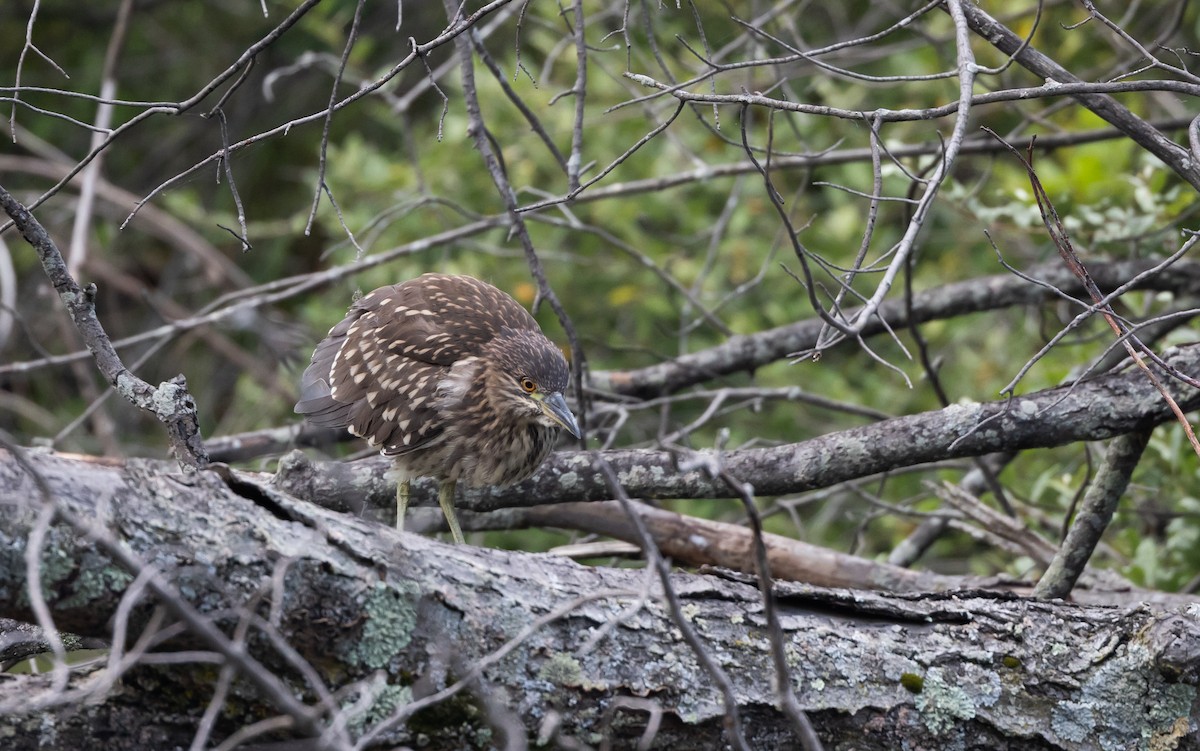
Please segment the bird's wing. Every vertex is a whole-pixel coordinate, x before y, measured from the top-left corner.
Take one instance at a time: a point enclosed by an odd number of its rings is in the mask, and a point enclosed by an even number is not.
[[[537,321],[519,304],[509,296],[491,285],[470,277],[426,274],[413,280],[377,291],[382,294],[378,300],[368,301],[376,292],[359,302],[378,306],[386,313],[381,317],[388,320],[379,333],[392,342],[393,351],[423,361],[448,366],[466,357],[478,355],[488,343],[505,329],[540,331]]]
[[[433,403],[437,386],[456,362],[478,355],[495,336],[506,329],[541,331],[533,317],[511,297],[490,285],[470,277],[428,274],[397,285],[380,288],[360,298],[315,350],[312,362],[301,378],[300,398],[294,410],[318,426],[346,428],[387,452],[396,455],[431,446],[443,433]]]
[[[350,412],[354,401],[333,399],[330,380],[334,362],[346,339],[347,332],[363,313],[361,309],[352,308],[348,316],[332,328],[326,338],[319,343],[314,352],[310,364],[301,376],[299,399],[293,411],[304,415],[313,424],[320,427],[337,428],[348,426],[351,421]]]

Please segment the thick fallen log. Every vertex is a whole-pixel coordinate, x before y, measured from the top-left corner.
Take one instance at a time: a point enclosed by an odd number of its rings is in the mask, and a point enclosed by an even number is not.
[[[656,748],[723,748],[728,710],[716,681],[685,643],[655,581],[642,570],[582,566],[564,558],[441,543],[324,509],[219,472],[170,473],[154,462],[114,466],[31,452],[26,465],[0,449],[0,615],[33,622],[26,551],[33,542],[44,600],[57,628],[88,638],[113,638],[130,654],[118,677],[104,664],[77,671],[56,688],[53,674],[0,681],[0,737],[13,749],[156,748],[190,745],[199,731],[213,743],[235,737],[339,748],[408,745],[439,749],[546,746],[633,748],[648,737]],[[775,593],[792,687],[827,748],[1200,748],[1197,690],[1200,620],[1192,610],[1142,605],[1118,608],[1034,601],[988,591],[884,594],[777,583]],[[675,573],[671,579],[684,621],[730,684],[748,748],[796,748],[793,726],[778,706],[762,597],[739,576]],[[207,632],[188,620],[191,613],[219,628]]]

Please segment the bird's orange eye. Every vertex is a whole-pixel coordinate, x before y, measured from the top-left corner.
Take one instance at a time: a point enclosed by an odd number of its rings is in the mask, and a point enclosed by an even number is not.
[[[527,393],[533,393],[537,388],[536,383],[531,379],[527,377],[520,378],[520,387]]]

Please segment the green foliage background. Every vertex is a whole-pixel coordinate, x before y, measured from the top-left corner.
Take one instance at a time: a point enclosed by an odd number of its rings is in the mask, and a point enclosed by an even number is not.
[[[252,250],[243,254],[226,229],[239,226],[225,174],[211,165],[186,176],[149,202],[188,226],[257,285],[352,262],[499,212],[503,205],[472,144],[457,72],[444,48],[410,66],[375,95],[336,113],[331,123],[325,176],[342,216],[323,198],[310,233],[304,232],[318,179],[322,121],[299,126],[238,151],[230,164],[246,213]],[[791,272],[798,266],[758,175],[750,173],[573,202],[527,215],[549,279],[580,333],[589,369],[635,369],[727,339],[661,278],[668,274],[713,310],[732,334],[747,334],[814,316]],[[622,8],[587,3],[588,78],[584,121],[584,180],[619,158],[620,165],[591,191],[745,161],[737,108],[687,107],[667,131],[625,158],[627,149],[672,114],[674,104],[623,76],[626,71],[682,82],[706,69],[695,53],[745,42],[747,30],[730,19],[762,17],[766,4],[735,2],[696,8],[650,3]],[[200,406],[206,437],[289,423],[297,378],[315,341],[343,314],[354,293],[434,270],[480,275],[531,305],[535,290],[518,244],[498,230],[395,260],[309,294],[171,341],[137,370],[153,383],[183,371]],[[1037,154],[1038,173],[1086,258],[1157,257],[1175,250],[1196,209],[1195,192],[1129,141],[1117,138]],[[1022,269],[1053,258],[1023,171],[1007,155],[964,156],[923,230],[913,280],[915,290],[1002,272],[985,230],[1008,262]],[[137,3],[117,67],[118,97],[131,102],[172,102],[193,95],[294,8],[295,3],[267,2],[268,18],[256,3],[220,1]],[[115,339],[199,310],[230,290],[231,282],[139,215],[120,230],[131,203],[101,200],[91,231],[92,258],[80,276],[99,285],[99,314]],[[1197,465],[1177,425],[1158,430],[1108,539],[1110,558],[1138,583],[1170,589],[1188,586],[1200,570],[1195,521]],[[253,71],[222,107],[230,140],[242,139],[324,108],[356,5],[325,1],[256,58]],[[24,444],[51,437],[61,450],[162,456],[164,444],[158,425],[113,399],[99,410],[116,440],[103,440],[95,419],[62,433],[105,387],[86,364],[1,375],[0,425]],[[772,502],[768,529],[840,549],[882,556],[919,521],[870,499],[929,512],[939,507],[922,482],[962,477],[963,465]],[[779,363],[708,386],[789,387],[896,415],[939,408],[907,332],[897,332],[900,345],[881,337],[870,342],[877,358],[850,344],[835,347],[815,362]],[[922,328],[951,400],[990,400],[1076,311],[1050,303],[932,323]],[[571,148],[577,64],[569,7],[532,1],[487,34],[486,46],[517,96],[532,109],[561,152]],[[862,240],[868,202],[858,193],[871,191],[871,162],[858,160],[772,174],[805,246],[834,265],[849,266]],[[955,77],[884,84],[845,79],[812,64],[727,70],[712,85],[718,93],[762,92],[796,101],[872,112],[941,105],[957,97]],[[220,117],[206,117],[227,85],[187,113],[151,117],[104,151],[105,179],[139,197],[222,147]],[[71,78],[34,56],[25,59],[22,85],[96,93],[118,4],[42,2],[32,38]],[[492,75],[476,63],[483,114],[523,205],[568,192],[564,172]],[[862,423],[865,418],[797,402],[734,404],[684,440],[693,447],[711,447],[726,430],[730,447],[796,442]],[[1021,455],[1001,478],[1032,526],[1054,539],[1100,447],[1073,446]],[[339,95],[377,78],[447,23],[437,4],[406,3],[398,31],[394,3],[368,3]],[[16,110],[17,139],[6,155],[68,166],[88,152],[93,101],[28,90]],[[915,25],[835,61],[873,76],[928,76],[955,68],[952,27],[946,15],[932,12]],[[0,347],[0,364],[78,348],[27,247],[5,234],[19,276],[21,327]],[[752,142],[779,156],[868,147],[866,122],[751,110],[745,127]],[[818,47],[884,27],[897,17],[866,1],[805,5],[802,19],[785,13],[763,26]],[[1012,136],[1100,130],[1105,123],[1077,106],[1047,101],[977,107],[972,123]],[[1105,70],[1095,27],[1065,28],[1083,19],[1076,4],[1050,3],[1033,43],[1085,79]],[[1080,371],[1112,342],[1102,324],[1090,323],[1039,363],[1018,386],[1019,394],[1054,385]],[[943,571],[1026,573],[1030,564],[953,533],[923,563]],[[696,400],[634,413],[613,438],[614,446],[650,445],[664,424],[668,432],[698,418],[708,402]],[[32,5],[26,0],[0,9],[0,82],[12,83]],[[953,124],[945,119],[887,125],[882,134],[887,145],[938,144]],[[885,201],[870,248],[874,259],[900,239],[911,206]],[[29,201],[54,181],[25,162],[4,162],[0,182]],[[37,211],[65,247],[78,192],[68,187]],[[1180,105],[1148,92],[1121,97],[1124,104],[1148,119],[1176,115]],[[564,537],[523,531],[490,536],[488,543],[543,550]],[[982,3],[1023,34],[1031,28],[1033,3]],[[687,500],[672,504],[686,513],[738,519],[736,503]],[[980,86],[1036,86],[1042,83],[1014,65]],[[884,165],[884,194],[905,197],[912,182],[900,169]],[[1169,303],[1148,294],[1125,299],[1130,315],[1146,317]],[[1193,47],[1200,15],[1191,7],[1172,42]],[[560,325],[545,305],[536,314],[551,337],[566,345]],[[1151,37],[1159,18],[1125,19],[1131,34]],[[115,108],[114,127],[146,108],[138,105]],[[1000,65],[1004,59],[979,43],[980,65]],[[759,57],[783,54],[769,38],[759,38]],[[933,157],[905,160],[910,171],[927,170]],[[869,294],[877,278],[867,273],[855,288]],[[1165,343],[1196,337],[1185,327]],[[438,83],[405,101],[431,77]],[[128,362],[145,349],[125,349]]]

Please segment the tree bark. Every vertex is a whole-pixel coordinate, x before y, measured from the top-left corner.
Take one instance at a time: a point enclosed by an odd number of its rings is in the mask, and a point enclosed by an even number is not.
[[[112,543],[164,574],[176,596],[207,616],[311,707],[320,727],[338,729],[369,747],[405,744],[435,749],[546,746],[634,748],[647,733],[656,748],[722,748],[726,743],[722,697],[681,637],[654,585],[643,571],[583,566],[561,557],[444,544],[301,502],[272,488],[208,471],[186,475],[164,472],[156,462],[111,466],[47,454],[29,454],[27,466],[0,450],[0,615],[32,621],[24,552],[45,502],[59,510],[45,531],[40,560],[41,587],[58,628],[86,637],[109,637],[137,571],[121,569],[105,546]],[[1200,620],[1188,609],[1086,607],[984,591],[894,595],[779,583],[774,591],[794,690],[827,748],[1200,748],[1197,664],[1200,660]],[[152,650],[158,655],[185,650],[182,664],[151,664],[144,658],[109,691],[87,694],[104,679],[104,669],[74,672],[64,693],[52,690],[52,676],[11,678],[0,684],[0,734],[13,749],[143,748],[190,744],[220,675],[211,643],[182,629]],[[777,706],[762,598],[741,576],[680,574],[671,576],[685,619],[732,682],[750,748],[795,748],[792,726]],[[244,674],[233,682],[215,718],[214,742],[281,712]],[[129,595],[127,646],[156,624],[166,638],[172,628],[147,597]],[[390,726],[385,721],[464,677],[466,689]],[[255,741],[298,741],[302,735],[285,724]],[[70,521],[85,518],[94,528],[89,538]],[[31,471],[46,481],[51,499],[44,499]]]
[[[729,498],[735,495],[727,484],[706,469],[719,464],[735,477],[752,483],[757,494],[769,496],[803,492],[906,467],[951,459],[1101,440],[1153,427],[1176,418],[1143,371],[1128,368],[1087,380],[991,402],[957,403],[943,409],[893,418],[799,442],[765,448],[684,454],[660,450],[630,449],[606,451],[604,455],[631,496],[647,498]],[[386,475],[391,461],[381,456],[351,463],[313,463],[297,451],[282,460],[274,484],[285,492],[341,510],[361,511],[394,505],[395,485]],[[606,500],[612,496],[589,452],[555,452],[532,478],[511,487],[460,488],[457,501],[463,508],[478,511],[561,502]],[[1200,391],[1179,382],[1154,367],[1184,413],[1200,407]],[[1168,351],[1168,363],[1182,373],[1200,373],[1200,345],[1192,344]],[[426,479],[413,482],[412,505],[436,505],[436,482]]]

